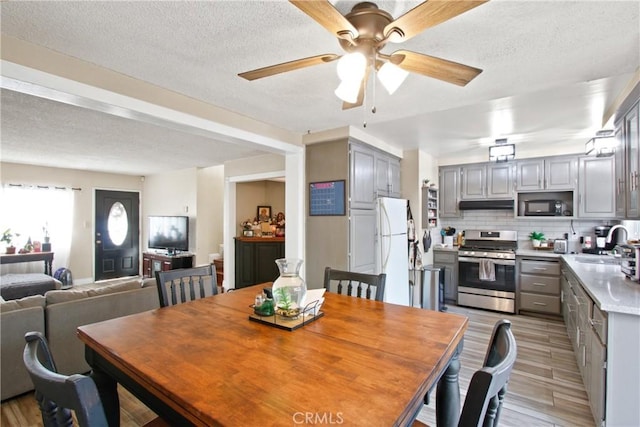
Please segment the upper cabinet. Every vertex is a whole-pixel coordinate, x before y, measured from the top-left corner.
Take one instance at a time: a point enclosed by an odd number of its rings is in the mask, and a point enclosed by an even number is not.
[[[375,182],[376,186],[376,194],[380,197],[392,197],[399,198],[401,194],[400,181],[400,160],[392,156],[379,152],[375,152],[376,178]]]
[[[637,102],[630,112],[625,117],[624,122],[627,159],[627,177],[629,181],[628,190],[626,194],[627,201],[626,206],[626,218],[640,218],[640,180],[639,176],[640,162],[639,118],[640,116],[639,104]]]
[[[479,199],[485,197],[486,183],[486,164],[471,164],[469,165],[463,165],[460,170],[461,178],[461,199]]]
[[[376,192],[374,187],[375,183],[374,177],[375,165],[375,155],[374,151],[366,147],[352,143],[350,148],[351,152],[350,179],[351,188],[350,197],[350,207],[356,209],[374,209],[375,205]]]
[[[396,157],[360,143],[351,143],[351,166],[350,170],[351,186],[351,202],[350,207],[356,209],[374,209],[376,197],[401,197],[401,173],[400,160]]]
[[[493,163],[487,165],[487,198],[513,198],[513,175],[514,168],[513,163]]]
[[[460,217],[461,216],[458,204],[459,203],[460,187],[460,166],[450,166],[448,167],[441,167],[439,170],[439,202],[438,206],[439,210],[439,216],[442,218]]]
[[[558,156],[556,157],[529,159],[520,160],[516,162],[516,190],[521,191],[564,190],[575,190],[577,174],[577,163],[576,156]]]
[[[615,173],[615,159],[612,157],[600,157],[584,156],[579,159],[579,181],[578,202],[578,216],[582,218],[597,218],[608,219],[615,216],[615,194],[612,190],[614,189]]]
[[[639,138],[640,116],[640,109],[637,96],[635,97],[635,104],[617,119],[615,127],[616,147],[615,157],[616,167],[615,197],[616,203],[616,216],[619,218],[636,219],[640,218],[640,142]]]
[[[623,124],[621,121],[616,127],[614,135],[616,144],[614,153],[615,173],[615,213],[617,218],[626,218],[626,190],[625,186],[626,160],[626,154],[624,136],[624,129]]]
[[[493,198],[513,198],[513,163],[484,163],[482,164],[471,164],[461,166],[461,199],[465,200]]]

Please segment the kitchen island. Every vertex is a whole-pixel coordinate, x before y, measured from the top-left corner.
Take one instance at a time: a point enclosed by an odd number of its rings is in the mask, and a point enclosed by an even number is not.
[[[620,271],[620,267],[611,257],[592,255],[562,255],[562,286],[561,295],[563,315],[589,399],[596,425],[619,426],[640,426],[640,363],[640,284],[627,279]]]

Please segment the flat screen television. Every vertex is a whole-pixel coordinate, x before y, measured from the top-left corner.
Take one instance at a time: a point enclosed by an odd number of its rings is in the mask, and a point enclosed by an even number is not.
[[[177,251],[189,251],[189,241],[188,237],[189,231],[189,218],[186,216],[149,216],[149,230],[148,249],[165,249],[170,253]]]

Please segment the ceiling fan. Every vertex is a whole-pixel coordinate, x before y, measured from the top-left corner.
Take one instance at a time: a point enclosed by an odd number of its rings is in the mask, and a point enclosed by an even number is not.
[[[342,55],[332,54],[324,54],[295,60],[240,73],[239,76],[251,81],[281,73],[339,60],[337,70],[342,82],[335,93],[344,101],[343,109],[353,108],[362,105],[369,72],[374,71],[383,85],[392,94],[409,72],[417,73],[461,86],[465,86],[483,70],[440,58],[406,50],[398,50],[388,55],[381,52],[387,43],[400,43],[413,37],[425,30],[455,17],[488,1],[489,0],[427,0],[417,6],[395,20],[388,12],[380,9],[373,2],[362,2],[355,5],[349,13],[343,16],[329,1],[289,0],[293,4],[337,37],[340,45],[347,54]]]

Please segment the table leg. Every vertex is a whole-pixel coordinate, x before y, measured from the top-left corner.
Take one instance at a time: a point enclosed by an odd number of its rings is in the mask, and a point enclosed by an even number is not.
[[[462,351],[463,345],[462,340],[456,349],[448,366],[438,383],[436,391],[436,425],[439,427],[454,427],[458,425],[460,413],[460,394],[458,376],[460,369],[460,362],[459,357]]]
[[[120,409],[119,398],[117,388],[117,382],[107,374],[99,370],[94,368],[90,375],[96,384],[106,416],[109,427],[120,427]]]
[[[45,260],[44,263],[45,265],[44,274],[51,276],[52,276],[52,261],[50,260]]]

